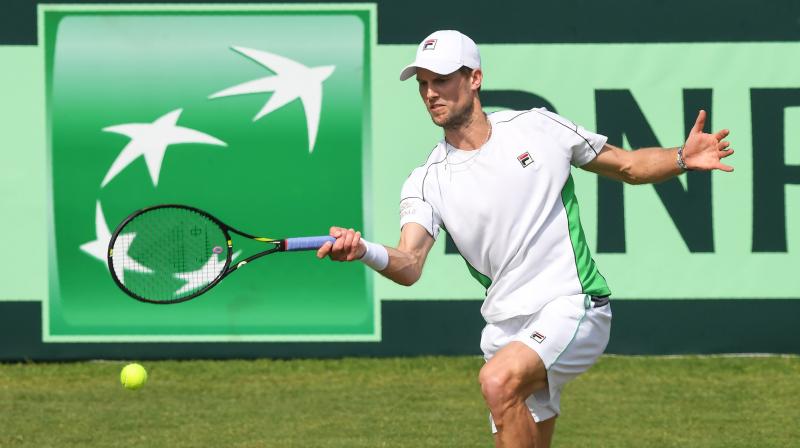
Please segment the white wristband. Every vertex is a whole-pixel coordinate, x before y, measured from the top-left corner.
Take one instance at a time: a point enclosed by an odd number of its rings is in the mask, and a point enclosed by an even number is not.
[[[366,249],[364,254],[360,260],[368,266],[377,271],[381,271],[387,267],[389,262],[389,255],[387,250],[383,245],[370,242],[366,240],[362,239]]]

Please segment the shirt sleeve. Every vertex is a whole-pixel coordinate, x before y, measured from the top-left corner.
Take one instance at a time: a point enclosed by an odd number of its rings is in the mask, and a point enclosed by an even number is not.
[[[423,189],[428,165],[415,169],[404,184],[401,192],[400,211],[400,225],[401,229],[406,224],[412,222],[419,224],[435,239],[438,237],[439,231],[442,225],[441,217],[432,204],[425,200]]]
[[[569,150],[570,162],[573,166],[578,167],[582,166],[591,161],[597,156],[607,141],[607,137],[603,135],[591,132],[559,115],[542,108],[536,111],[552,121],[555,137]]]

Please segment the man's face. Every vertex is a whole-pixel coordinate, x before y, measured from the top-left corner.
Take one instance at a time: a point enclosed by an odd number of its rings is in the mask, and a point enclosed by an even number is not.
[[[473,100],[474,93],[472,89],[472,82],[473,76],[457,71],[447,75],[441,75],[418,67],[416,75],[420,94],[433,121],[437,125],[444,128],[457,128],[469,120],[474,107]]]

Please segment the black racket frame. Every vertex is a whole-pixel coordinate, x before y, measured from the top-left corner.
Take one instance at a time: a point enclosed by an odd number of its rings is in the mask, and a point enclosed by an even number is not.
[[[286,239],[273,239],[255,236],[232,227],[224,223],[216,217],[205,211],[194,207],[181,204],[160,204],[140,209],[132,213],[119,224],[112,234],[108,245],[107,262],[112,279],[121,290],[131,297],[139,301],[154,304],[174,304],[188,301],[201,295],[208,291],[230,274],[251,261],[270,254],[286,250]],[[155,210],[165,208],[175,208],[188,210],[201,215],[207,218],[218,226],[224,235],[227,243],[226,261],[219,275],[211,282],[202,288],[185,297],[165,301],[148,299],[129,290],[117,277],[113,262],[113,248],[116,240],[128,223],[143,214]],[[244,237],[269,244],[274,244],[272,248],[252,255],[231,266],[232,261],[233,247],[231,232]]]

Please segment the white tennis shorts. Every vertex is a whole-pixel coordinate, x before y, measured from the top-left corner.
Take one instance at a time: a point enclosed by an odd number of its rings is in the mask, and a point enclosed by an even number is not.
[[[536,352],[544,362],[547,373],[549,387],[534,393],[526,401],[535,421],[539,422],[557,416],[560,412],[560,392],[565,384],[590,368],[605,350],[609,340],[612,314],[609,303],[597,308],[589,295],[577,295],[560,297],[550,302],[534,315],[519,316],[496,323],[486,325],[482,333],[481,346],[486,362],[490,360],[496,352],[512,341],[521,342]],[[490,416],[492,431],[496,433],[496,428]]]

